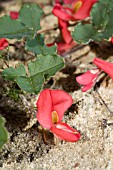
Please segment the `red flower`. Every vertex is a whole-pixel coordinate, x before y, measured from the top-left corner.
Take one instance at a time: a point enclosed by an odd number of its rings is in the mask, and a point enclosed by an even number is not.
[[[7,40],[5,38],[1,38],[3,39],[0,39],[0,50],[4,50],[7,46],[8,48],[8,44],[9,45]]]
[[[60,19],[58,21],[59,27],[61,34],[62,38],[61,42],[56,42],[57,46],[57,49],[58,53],[62,55],[62,53],[66,52],[67,51],[77,44],[72,38],[71,35],[70,31],[68,29],[69,23],[64,21]]]
[[[97,78],[100,72],[100,69],[92,69],[94,70],[90,70],[83,74],[77,77],[76,76],[76,80],[79,84],[83,85],[82,91],[85,92],[91,88],[92,88],[92,87],[96,81]]]
[[[11,11],[10,14],[11,19],[15,20],[18,19],[19,15],[19,12],[13,11]]]
[[[113,63],[107,62],[103,60],[98,58],[94,58],[94,59],[93,63],[99,67],[99,68],[105,72],[113,79]]]
[[[71,96],[67,93],[61,90],[56,90],[44,89],[40,94],[39,98],[37,102],[38,111],[37,114],[37,118],[40,124],[45,128],[49,129],[57,138],[68,141],[73,142],[77,141],[80,137],[80,135],[78,131],[70,127],[70,126],[65,123],[61,122],[62,119],[65,111],[72,105],[72,100]]]
[[[61,55],[65,52],[69,50],[75,46],[76,46],[77,43],[73,40],[68,43],[63,42],[59,42],[55,43],[57,44],[57,50],[60,55]]]
[[[71,8],[66,7],[59,4],[60,3],[55,4],[54,8],[53,9],[52,13],[59,18],[65,21],[74,20],[82,20],[88,17],[89,17],[91,9],[95,2],[96,4],[97,0],[76,0],[71,4]]]
[[[68,21],[71,20],[84,19],[89,16],[90,12],[91,9],[93,4],[97,2],[97,0],[74,0],[68,1],[70,0],[64,0],[63,2],[66,4],[71,4],[71,8],[64,6],[60,5],[60,1],[58,0],[56,0],[56,3],[53,9],[52,13],[56,16],[58,17],[58,23],[60,31],[62,38],[63,39],[59,42],[55,42],[57,45],[57,50],[60,55],[67,51],[77,44],[72,38],[71,35],[70,31],[68,29],[69,24]]]
[[[56,40],[54,43],[48,44],[46,45],[49,47],[55,44],[56,43],[57,44],[57,48],[58,54],[62,55],[62,54],[72,48],[78,44],[72,39],[70,31],[68,29],[68,24],[69,26],[68,22],[62,21],[64,20],[59,19],[58,22],[60,30],[61,36],[62,37],[60,42],[56,42]]]
[[[113,43],[113,35],[111,38],[111,43]]]
[[[51,46],[55,44],[53,43],[55,43],[57,44],[57,50],[60,55],[62,55],[62,54],[70,49],[77,44],[72,38],[71,35],[70,31],[68,29],[69,23],[64,21],[60,19],[58,19],[58,23],[61,35],[61,39],[60,42],[56,42],[55,40],[55,42],[50,44],[47,44],[47,46]]]

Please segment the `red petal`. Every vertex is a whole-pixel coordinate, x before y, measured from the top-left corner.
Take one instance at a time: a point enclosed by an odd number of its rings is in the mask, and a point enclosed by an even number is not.
[[[86,85],[82,88],[82,92],[85,92],[92,88],[94,84],[92,83],[90,83]]]
[[[55,3],[60,3],[60,0],[55,0]]]
[[[18,19],[19,15],[19,12],[13,11],[11,11],[10,14],[11,19],[15,20]]]
[[[64,0],[64,3],[67,4],[71,4],[76,0]]]
[[[58,113],[58,121],[60,122],[62,120],[64,113],[72,104],[72,100],[71,96],[67,93],[61,90],[54,90],[46,89],[44,90],[40,93],[40,94],[39,98],[37,102],[38,111],[37,114],[37,118],[40,124],[45,128],[50,129],[52,125],[52,112],[55,111]]]
[[[76,19],[77,19],[81,20],[86,18],[89,17],[91,9],[95,2],[96,4],[97,0],[79,0],[77,1],[82,1],[83,4],[82,5],[78,11],[77,11],[73,17]],[[73,7],[75,4],[74,2]]]
[[[71,34],[69,30],[68,31],[68,26],[69,26],[68,22],[64,21],[60,19],[58,20],[59,22],[59,27],[61,31],[62,36],[64,40],[66,43],[70,43],[72,40]]]
[[[90,70],[83,74],[77,77],[76,76],[76,80],[79,84],[86,85],[93,82],[96,77],[97,77],[99,73],[99,69],[93,69],[95,70]]]
[[[7,40],[5,38],[1,38],[0,41],[0,50],[3,50],[9,45]]]
[[[64,41],[68,44],[72,41],[72,39],[70,31],[67,31],[69,30],[64,28],[61,30]]]
[[[73,12],[70,8],[64,7],[59,4],[56,4],[53,9],[52,12],[54,15],[61,19],[65,21],[73,20]]]
[[[74,142],[78,141],[80,137],[80,133],[76,130],[70,127],[68,124],[62,122],[57,124],[54,126],[52,126],[50,131],[58,138],[62,140],[64,140],[70,142]]]
[[[65,29],[68,28],[69,24],[68,22],[64,21],[63,20],[58,18],[58,22],[59,26],[60,29],[65,28]]]
[[[52,115],[51,117],[52,111],[52,100],[51,96],[50,91],[51,90],[47,89],[45,90],[44,90],[41,92],[38,100],[37,103],[38,110],[37,115],[36,115],[39,122],[44,128],[50,129],[52,124]]]
[[[61,42],[57,43],[57,50],[60,55],[61,55],[65,52],[69,50],[78,44],[74,41],[73,41],[68,44],[64,42]]]
[[[113,35],[111,38],[111,43],[113,43]]]
[[[52,42],[54,43],[46,44],[46,46],[50,47],[54,45],[56,43]]]
[[[101,59],[97,58],[95,58],[93,62],[95,65],[96,65],[105,72],[113,79],[113,63],[107,62]]]
[[[62,119],[65,111],[71,106],[73,101],[71,96],[67,93],[62,90],[50,90],[52,103],[53,111],[56,111],[58,113],[59,121],[59,123]]]

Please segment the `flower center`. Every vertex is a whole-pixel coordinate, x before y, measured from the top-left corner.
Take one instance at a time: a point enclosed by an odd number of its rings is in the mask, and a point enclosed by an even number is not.
[[[58,114],[56,111],[53,111],[52,114],[52,122],[53,124],[57,123],[59,119]]]
[[[79,1],[76,3],[75,4],[73,7],[73,9],[75,13],[79,10],[82,5],[82,3],[83,2]]]

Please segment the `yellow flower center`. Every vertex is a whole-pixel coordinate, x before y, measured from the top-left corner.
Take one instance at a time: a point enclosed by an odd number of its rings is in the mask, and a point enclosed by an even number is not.
[[[58,114],[56,111],[53,111],[52,114],[52,122],[53,124],[57,123],[59,119]]]
[[[73,9],[75,13],[79,10],[82,5],[82,3],[83,2],[79,1],[77,3],[76,2],[73,8]]]

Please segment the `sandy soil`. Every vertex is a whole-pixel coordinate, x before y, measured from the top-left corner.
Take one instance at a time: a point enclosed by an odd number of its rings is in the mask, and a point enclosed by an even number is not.
[[[113,111],[113,80],[105,78],[102,82],[98,81],[99,87],[98,91],[100,95],[99,97],[97,92],[93,90],[82,94],[80,86],[76,83],[75,78],[77,75],[84,72],[88,69],[93,67],[91,63],[96,54],[91,51],[92,47],[87,46],[79,50],[78,50],[70,55],[66,56],[65,63],[66,61],[66,67],[59,72],[46,83],[45,87],[55,88],[56,89],[62,89],[68,92],[72,95],[73,101],[73,105],[69,108],[64,117],[64,121],[79,130],[81,134],[81,139],[75,143],[71,143],[63,141],[57,140],[55,145],[53,135],[48,132],[46,132],[47,141],[44,143],[42,132],[40,126],[37,121],[35,115],[36,111],[34,108],[38,95],[33,95],[27,94],[20,92],[18,101],[13,99],[11,95],[7,94],[5,90],[11,85],[0,77],[0,112],[7,120],[6,124],[9,134],[9,140],[7,144],[3,148],[0,152],[0,170],[67,170],[113,170],[113,116],[107,109],[100,98],[101,95],[103,100],[107,105],[110,110]],[[113,61],[113,54],[112,52],[106,57],[110,56],[109,60]],[[48,18],[45,19],[44,22],[48,22]],[[107,52],[108,47],[107,45],[106,50]],[[101,48],[101,55],[102,53],[102,46]],[[14,64],[13,60],[10,62]],[[105,55],[105,49],[104,52]]]

